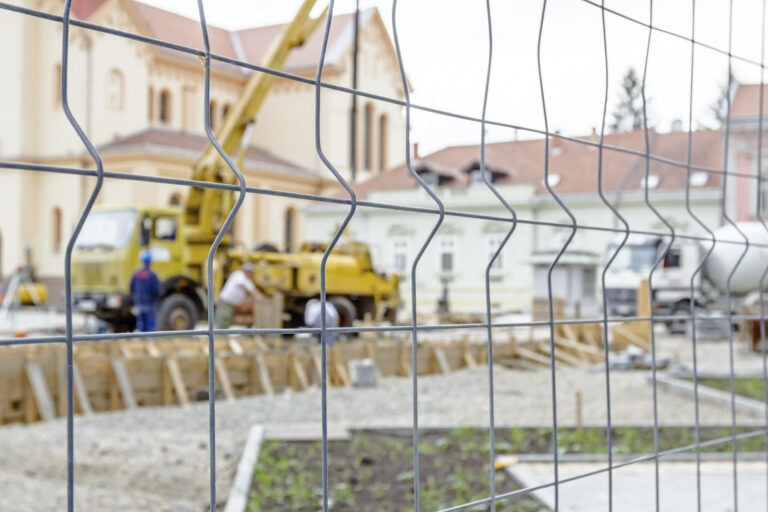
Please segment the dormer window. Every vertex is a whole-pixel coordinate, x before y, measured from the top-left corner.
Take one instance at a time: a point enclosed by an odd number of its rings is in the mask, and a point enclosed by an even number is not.
[[[470,173],[470,185],[479,185],[484,183],[482,170],[477,169],[479,170],[475,170]]]
[[[550,174],[547,176],[546,183],[550,188],[554,188],[555,187],[560,183],[561,179],[561,175],[559,174],[553,173],[555,174]],[[542,179],[542,185],[544,185],[544,181]]]
[[[706,172],[695,172],[690,175],[689,181],[689,185],[696,187],[701,187],[707,184],[710,175]]]
[[[641,187],[651,189],[657,188],[660,182],[660,177],[654,174],[650,174],[646,177],[643,177],[641,181]]]
[[[431,188],[436,188],[439,184],[439,177],[436,173],[430,172],[421,172],[420,176],[424,183]]]

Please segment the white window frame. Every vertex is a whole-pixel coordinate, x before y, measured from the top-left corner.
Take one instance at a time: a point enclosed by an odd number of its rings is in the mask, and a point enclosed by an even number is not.
[[[410,245],[408,237],[402,236],[396,236],[391,239],[392,268],[394,272],[403,278],[409,275],[408,269],[409,253]],[[398,265],[398,258],[402,258],[403,266]]]
[[[455,274],[457,271],[457,237],[454,235],[443,235],[439,237],[438,246],[438,267],[441,274]],[[444,262],[443,255],[451,254],[451,269],[446,269],[443,264]]]
[[[500,233],[494,233],[490,234],[487,234],[485,238],[486,256],[486,266],[491,260],[491,259],[502,243],[505,235]],[[503,273],[504,269],[504,252],[503,249],[491,268],[491,275],[499,275]]]

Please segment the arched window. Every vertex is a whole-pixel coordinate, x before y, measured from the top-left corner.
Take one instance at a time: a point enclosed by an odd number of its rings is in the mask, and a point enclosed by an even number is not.
[[[210,125],[212,130],[215,130],[217,122],[216,116],[217,110],[217,104],[215,101],[211,101],[209,105],[209,113]]]
[[[57,206],[53,208],[52,217],[52,250],[57,251],[61,248],[62,242],[62,213],[61,208]]]
[[[287,208],[285,212],[284,235],[284,247],[287,252],[292,252],[294,247],[295,239],[294,241],[295,221],[295,208],[291,206]]]
[[[171,206],[177,206],[181,205],[181,199],[182,201],[181,193],[177,192],[174,192],[170,197],[168,203]]]
[[[171,108],[171,96],[170,92],[166,89],[160,93],[159,115],[159,119],[162,123],[166,124],[170,124]]]
[[[150,86],[148,90],[148,110],[147,115],[150,122],[154,121],[154,89]]]
[[[112,109],[116,110],[120,110],[123,108],[124,98],[124,81],[123,74],[118,69],[114,68],[109,71],[107,86],[107,106]]]
[[[373,125],[373,108],[372,104],[368,103],[365,108],[364,113],[364,122],[363,126],[364,130],[363,140],[364,148],[363,153],[364,159],[364,163],[363,167],[368,170],[373,169],[373,137]]]
[[[382,172],[387,169],[387,146],[388,142],[387,138],[388,120],[386,114],[382,114],[379,118],[379,157],[378,161],[379,167],[379,171]]]

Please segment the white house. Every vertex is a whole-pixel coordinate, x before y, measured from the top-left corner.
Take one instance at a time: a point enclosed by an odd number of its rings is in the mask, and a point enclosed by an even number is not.
[[[417,294],[419,307],[433,311],[446,286],[452,311],[481,312],[485,310],[485,271],[491,257],[511,227],[510,214],[483,182],[479,163],[480,149],[477,145],[451,147],[414,159],[413,167],[443,201],[447,214],[436,236],[426,249],[417,269]],[[530,311],[534,294],[534,265],[546,268],[571,234],[569,217],[544,186],[544,143],[543,139],[494,143],[486,145],[486,167],[496,189],[517,212],[517,227],[490,273],[492,304],[496,311]],[[399,273],[403,278],[402,295],[410,300],[410,267],[438,218],[435,204],[403,165],[356,186],[360,200],[434,210],[430,213],[397,210],[385,207],[359,207],[349,227],[348,237],[371,244],[375,266]],[[549,151],[549,184],[573,215],[578,227],[563,264],[592,265],[594,270],[579,273],[586,282],[570,289],[571,294],[593,293],[609,242],[624,228],[598,196],[598,136],[580,137],[591,145],[551,137]],[[704,234],[684,209],[685,189],[689,184],[692,210],[710,227],[721,225],[721,173],[694,169],[686,182],[687,132],[650,133],[649,187],[649,201],[679,233]],[[604,194],[634,230],[665,232],[666,228],[645,202],[645,137],[642,131],[606,135],[602,161]],[[722,168],[722,139],[720,131],[704,130],[693,133],[692,165],[713,170]],[[305,237],[328,240],[347,208],[342,205],[314,204],[308,208]],[[554,289],[554,295],[564,295],[564,289]],[[667,161],[684,163],[671,166]]]

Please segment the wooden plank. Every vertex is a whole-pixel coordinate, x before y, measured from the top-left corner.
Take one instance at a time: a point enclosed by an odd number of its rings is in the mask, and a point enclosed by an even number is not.
[[[243,355],[244,353],[244,349],[243,349],[241,344],[235,339],[231,337],[229,337],[227,341],[229,347],[232,352],[236,355]]]
[[[303,390],[309,388],[309,382],[305,370],[303,366],[298,358],[294,356],[292,363],[292,368],[295,375],[299,384],[299,388]]]
[[[173,388],[172,379],[168,367],[167,358],[164,358],[162,368],[161,370],[162,374],[161,378],[162,386],[162,399],[163,405],[171,405],[173,401]]]
[[[435,346],[433,349],[433,354],[437,363],[439,371],[444,374],[451,372],[450,364],[448,362],[445,352],[442,347]]]
[[[651,352],[651,346],[650,342],[639,336],[627,329],[626,329],[619,325],[617,325],[612,328],[614,335],[618,335],[623,338],[629,343],[637,346],[647,352]]]
[[[576,353],[575,355],[580,358],[590,362],[594,362],[598,363],[604,361],[604,353],[600,350],[590,345],[564,338],[555,338],[555,343],[560,347],[565,347]]]
[[[93,411],[88,394],[87,388],[81,373],[77,364],[77,362],[73,361],[73,381],[74,389],[78,402],[81,413],[85,415],[89,415],[93,413]]]
[[[53,401],[41,367],[35,360],[25,365],[26,374],[40,415],[44,421],[49,421],[55,419],[56,415]]]
[[[465,365],[470,368],[473,368],[477,366],[477,363],[470,349],[469,345],[465,345],[462,359]]]
[[[166,366],[171,379],[172,384],[178,400],[181,406],[187,406],[189,403],[189,399],[180,369],[179,368],[178,362],[175,358],[171,357],[166,360]]]
[[[126,409],[135,409],[137,405],[135,397],[128,373],[124,363],[122,359],[112,359],[111,362],[112,369],[122,396]]]
[[[319,384],[321,379],[322,371],[322,365],[321,358],[320,354],[314,353],[312,359],[317,378],[316,383]]]
[[[536,352],[532,350],[518,346],[515,355],[533,362],[541,364],[546,366],[550,366],[551,364],[550,358]],[[563,367],[556,362],[555,365],[556,368],[560,368]]]
[[[254,362],[257,368],[259,376],[261,387],[264,393],[270,395],[274,394],[274,392],[267,365],[265,361],[262,353],[257,353],[254,357]]]
[[[63,349],[57,352],[57,377],[58,393],[57,391],[59,417],[63,417],[67,415],[67,368],[66,353]]]
[[[407,344],[403,343],[398,347],[398,365],[400,373],[404,376],[411,376],[412,372],[412,367],[409,360],[411,355]]]
[[[577,366],[581,365],[583,361],[580,359],[562,350],[555,349],[555,358],[556,360],[568,365]],[[549,343],[541,343],[537,348],[542,352],[547,355],[551,355],[551,347]]]
[[[228,401],[235,401],[235,395],[231,383],[228,372],[224,363],[221,358],[215,358],[214,362],[215,372],[222,386],[225,396]]]
[[[150,356],[157,357],[161,357],[162,355],[161,351],[159,349],[155,343],[149,340],[146,344],[147,352]]]

